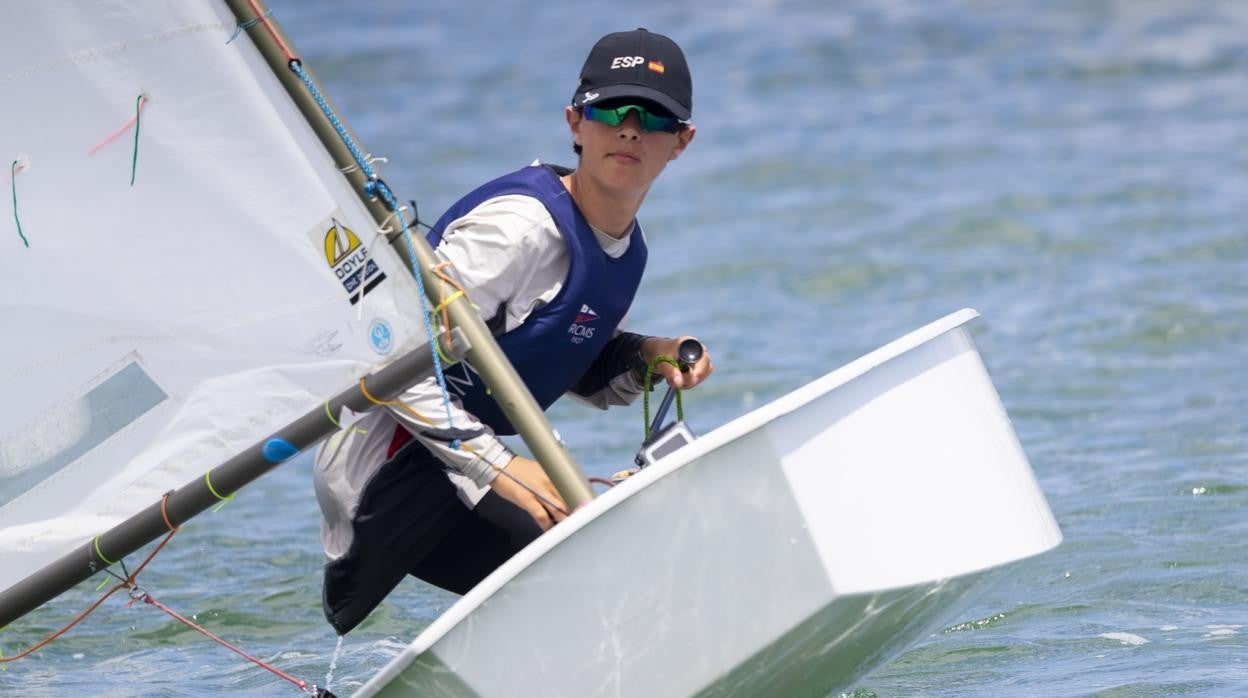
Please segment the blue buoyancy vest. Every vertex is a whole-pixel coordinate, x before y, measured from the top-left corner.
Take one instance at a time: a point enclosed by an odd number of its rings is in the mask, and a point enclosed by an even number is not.
[[[555,171],[546,166],[529,166],[484,184],[454,204],[435,224],[426,237],[434,248],[440,243],[447,226],[491,198],[515,194],[531,196],[540,201],[551,215],[568,248],[569,269],[562,288],[548,304],[532,312],[521,325],[495,338],[543,410],[577,383],[612,336],[631,305],[643,274],[647,253],[639,224],[633,233],[627,252],[615,259],[604,253],[595,235]],[[515,430],[489,393],[478,374],[466,360],[446,370],[448,390],[461,398],[464,408],[493,429],[496,434],[515,434]]]

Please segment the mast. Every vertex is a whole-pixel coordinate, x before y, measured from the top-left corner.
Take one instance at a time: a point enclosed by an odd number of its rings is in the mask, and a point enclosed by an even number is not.
[[[451,325],[463,331],[470,346],[467,358],[480,374],[504,413],[528,446],[570,508],[574,509],[595,497],[586,477],[555,433],[544,413],[505,356],[466,296],[460,295],[447,304]],[[365,190],[376,187],[356,165],[355,158],[293,67],[300,60],[291,42],[261,0],[225,0],[239,24],[246,27],[249,36],[296,105],[380,226],[393,215],[381,198],[366,195]],[[439,262],[423,236],[413,235],[411,239],[413,251],[421,272],[419,276],[431,297],[437,297],[438,291],[431,269]],[[415,274],[406,244],[401,244],[404,231],[398,231],[389,238],[404,264]],[[299,69],[310,83],[317,84],[310,69],[300,64]],[[340,127],[350,133],[349,128],[339,122]]]

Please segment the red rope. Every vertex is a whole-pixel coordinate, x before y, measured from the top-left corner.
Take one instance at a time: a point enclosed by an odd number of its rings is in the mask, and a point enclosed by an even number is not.
[[[231,645],[224,640],[157,601],[136,586],[134,582],[137,577],[177,532],[178,528],[172,525],[167,509],[167,501],[170,493],[166,493],[162,499],[161,506],[162,517],[169,528],[169,532],[159,544],[129,576],[115,585],[72,621],[62,628],[21,653],[10,657],[0,657],[0,664],[24,658],[58,638],[78,624],[116,592],[124,588],[138,590],[132,593],[132,598],[136,600],[140,598],[147,603],[156,607],[177,620],[259,666],[290,682],[307,693],[310,685],[305,681],[296,678]]]
[[[154,606],[196,631],[220,644],[226,648],[259,666],[292,683],[302,690],[307,691],[309,684],[305,681],[295,678],[230,644],[226,641],[181,615],[154,599],[150,595],[144,594],[142,600]]]
[[[137,113],[124,124],[87,151],[87,156],[92,156],[101,149],[117,139],[138,122],[139,116]],[[148,100],[145,95],[140,95],[140,99],[136,111],[140,112],[145,106]]]
[[[262,11],[255,0],[247,0],[259,20],[265,27],[280,47],[288,61],[292,61],[297,60],[297,58],[278,33],[266,14]]]
[[[11,657],[0,657],[0,663],[5,663],[24,658],[58,638],[84,619],[115,592],[126,586],[123,581],[113,587],[77,617],[65,626],[24,651]]]
[[[66,625],[26,650],[11,657],[0,657],[0,664],[18,660],[30,655],[63,635],[87,617],[108,598],[116,592],[123,588],[133,588],[135,578],[161,550],[178,530],[172,527],[171,530],[161,542],[129,577],[115,585],[78,616]],[[162,500],[162,513],[164,509],[164,500]],[[164,496],[167,500],[168,493]]]
[[[587,479],[592,483],[604,485],[608,487],[614,487],[616,483],[608,479],[597,477],[591,477]]]

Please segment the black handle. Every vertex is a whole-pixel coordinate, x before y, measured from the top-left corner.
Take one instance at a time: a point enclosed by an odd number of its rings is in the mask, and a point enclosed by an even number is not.
[[[704,350],[702,344],[696,339],[690,338],[682,341],[678,346],[678,361],[681,365],[681,370],[686,370],[702,358]]]

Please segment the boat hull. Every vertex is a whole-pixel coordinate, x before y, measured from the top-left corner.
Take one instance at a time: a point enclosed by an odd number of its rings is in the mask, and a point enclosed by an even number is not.
[[[361,695],[560,696],[824,695],[852,684],[946,622],[1014,562],[1054,547],[1062,538],[963,324],[976,315],[964,310],[917,331],[688,445],[600,497],[517,555],[448,611],[361,691]]]
[[[839,597],[720,676],[699,675],[705,685],[700,688],[685,680],[685,668],[678,666],[650,681],[626,680],[623,674],[606,673],[588,695],[637,696],[697,696],[703,698],[738,696],[786,698],[821,698],[855,685],[869,673],[942,625],[954,611],[1002,578],[1006,567],[906,589]],[[461,697],[496,695],[528,695],[528,690],[542,690],[541,695],[571,696],[566,676],[553,671],[543,690],[528,682],[515,694],[502,685],[472,687],[434,651],[422,652],[398,679],[390,683],[376,695]],[[683,659],[696,663],[700,661],[694,653],[686,652]]]

